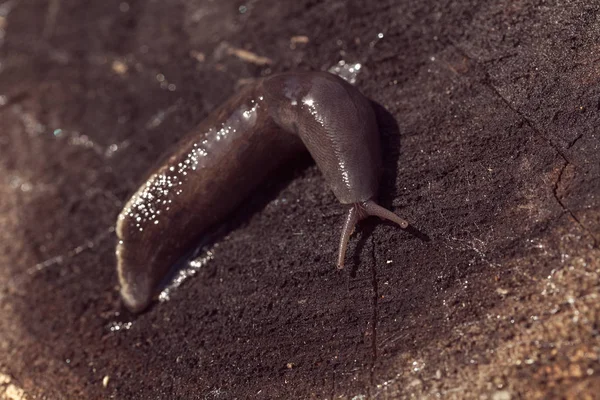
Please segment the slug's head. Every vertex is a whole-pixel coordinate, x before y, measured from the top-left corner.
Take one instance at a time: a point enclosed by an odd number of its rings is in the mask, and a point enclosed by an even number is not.
[[[263,83],[264,91],[270,114],[276,123],[286,130],[297,133],[311,154],[338,200],[349,207],[339,245],[338,268],[343,268],[348,240],[357,222],[371,215],[390,220],[404,229],[408,227],[408,222],[380,206],[373,201],[378,189],[381,168],[380,137],[374,111],[369,100],[353,86],[337,76],[327,73],[288,73],[267,78]]]
[[[327,73],[287,73],[267,78],[263,83],[265,98],[269,105],[269,111],[276,123],[286,130],[297,133],[309,151],[333,192],[341,203],[348,204],[370,200],[377,192],[381,170],[380,137],[374,111],[369,100],[365,97],[353,86],[337,76]]]

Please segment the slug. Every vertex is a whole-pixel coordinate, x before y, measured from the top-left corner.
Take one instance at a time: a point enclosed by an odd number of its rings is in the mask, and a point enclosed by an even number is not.
[[[141,312],[150,304],[159,284],[177,260],[194,246],[200,236],[234,210],[267,175],[296,153],[308,150],[337,198],[347,209],[339,246],[337,268],[343,268],[347,244],[357,222],[368,216],[379,216],[407,229],[408,222],[375,203],[381,171],[380,139],[375,113],[369,100],[353,86],[337,76],[323,72],[295,72],[274,75],[249,84],[212,113],[193,130],[183,137],[151,171],[143,184],[131,197],[118,217],[116,227],[118,239],[116,251],[120,293],[125,306],[132,312]]]

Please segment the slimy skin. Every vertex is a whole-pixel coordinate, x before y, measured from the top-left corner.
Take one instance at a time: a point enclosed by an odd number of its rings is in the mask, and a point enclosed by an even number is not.
[[[404,228],[408,227],[408,222],[373,202],[379,186],[381,165],[380,138],[374,111],[369,101],[356,88],[337,76],[322,72],[297,72],[278,74],[252,83],[230,99],[179,141],[151,171],[143,184],[131,197],[118,217],[116,230],[119,241],[116,249],[118,274],[121,287],[121,296],[127,308],[133,312],[143,311],[151,302],[159,284],[177,260],[194,246],[200,237],[239,206],[268,175],[295,154],[308,150],[337,198],[348,210],[339,244],[338,268],[343,268],[347,244],[357,222],[372,214],[392,221]]]

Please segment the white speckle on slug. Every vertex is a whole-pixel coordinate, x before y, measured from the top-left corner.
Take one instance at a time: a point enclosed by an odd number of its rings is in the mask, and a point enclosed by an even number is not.
[[[162,210],[167,211],[171,208],[164,206],[173,202],[173,196],[181,196],[185,190],[183,185],[190,177],[192,171],[198,170],[202,157],[208,157],[210,141],[205,138],[198,142],[192,144],[192,149],[176,164],[163,168],[151,176],[146,182],[131,198],[125,206],[118,218],[117,225],[117,232],[120,238],[124,237],[123,224],[128,217],[137,224],[134,225],[141,233],[145,226],[151,222],[155,225],[159,223],[159,216]],[[252,100],[252,107],[247,108],[231,117],[231,119],[222,124],[219,129],[212,129],[206,133],[206,136],[213,136],[216,141],[224,140],[227,136],[236,132],[236,127],[242,121],[248,124],[252,124],[257,120],[258,101]],[[161,73],[156,78],[161,79]],[[263,101],[262,96],[258,99]]]

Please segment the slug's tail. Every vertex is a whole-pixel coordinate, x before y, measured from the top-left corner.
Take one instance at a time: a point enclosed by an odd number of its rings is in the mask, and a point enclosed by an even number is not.
[[[377,216],[381,218],[386,219],[399,225],[402,229],[406,229],[410,225],[407,221],[379,205],[371,200],[353,204],[347,213],[342,232],[339,248],[339,252],[337,265],[338,269],[342,269],[344,265],[345,256],[349,239],[354,230],[356,224],[361,220],[369,216]]]

